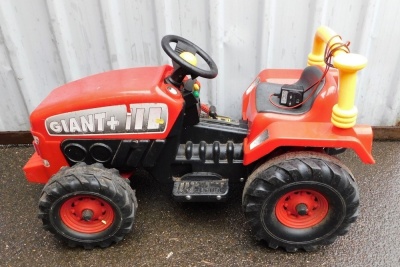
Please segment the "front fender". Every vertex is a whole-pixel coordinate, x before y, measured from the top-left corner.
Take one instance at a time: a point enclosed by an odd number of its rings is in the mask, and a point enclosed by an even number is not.
[[[273,122],[266,129],[252,139],[245,137],[244,144],[244,159],[243,164],[248,165],[263,157],[279,147],[317,147],[321,148],[332,147],[348,148],[353,149],[363,162],[369,164],[374,164],[375,161],[372,155],[372,142],[373,138],[372,127],[365,125],[357,125],[349,129],[341,129],[334,126],[330,123],[314,122]]]

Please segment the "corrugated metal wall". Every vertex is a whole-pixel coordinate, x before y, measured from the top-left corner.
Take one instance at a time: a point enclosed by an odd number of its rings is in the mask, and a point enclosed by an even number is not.
[[[305,66],[315,30],[321,24],[329,26],[342,35],[343,39],[352,41],[351,50],[369,57],[369,64],[359,76],[359,89],[357,93],[357,105],[360,112],[358,122],[376,125],[396,125],[400,114],[400,74],[400,51],[399,47],[400,35],[400,3],[395,0],[318,0],[293,1],[289,0],[218,0],[201,1],[179,0],[122,0],[118,1],[100,0],[72,0],[66,1],[46,0],[1,0],[0,5],[0,113],[0,131],[29,130],[28,115],[53,88],[68,82],[88,75],[113,69],[150,65],[167,64],[169,60],[160,47],[160,40],[166,34],[177,34],[191,40],[209,52],[219,66],[219,76],[211,81],[203,81],[202,100],[216,105],[219,112],[239,119],[242,93],[262,68],[300,68]]]

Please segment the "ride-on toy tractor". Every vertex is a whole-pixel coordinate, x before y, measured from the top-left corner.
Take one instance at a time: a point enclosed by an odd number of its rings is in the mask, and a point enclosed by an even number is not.
[[[198,76],[210,79],[217,76],[217,66],[209,55],[193,43],[181,37],[168,35],[163,38],[161,44],[167,55],[172,59],[173,65],[115,70],[80,79],[57,88],[33,111],[30,118],[33,143],[36,151],[24,168],[28,181],[46,183],[39,201],[39,218],[43,220],[44,227],[71,246],[81,246],[85,248],[106,247],[121,240],[132,230],[137,206],[135,195],[128,182],[137,169],[145,170],[162,183],[171,185],[172,196],[178,201],[195,202],[221,202],[228,198],[233,184],[245,182],[242,201],[245,216],[257,239],[264,240],[272,248],[282,247],[288,251],[313,250],[320,245],[331,244],[337,237],[345,234],[358,215],[359,195],[355,180],[349,169],[333,155],[351,147],[365,163],[373,164],[371,126],[356,125],[357,110],[354,104],[357,71],[366,66],[366,58],[350,52],[347,44],[328,27],[320,27],[316,33],[312,51],[308,57],[308,66],[304,69],[269,69],[261,71],[243,94],[242,119],[235,120],[220,116],[217,108],[200,103]],[[209,65],[206,69],[197,68],[196,54]]]

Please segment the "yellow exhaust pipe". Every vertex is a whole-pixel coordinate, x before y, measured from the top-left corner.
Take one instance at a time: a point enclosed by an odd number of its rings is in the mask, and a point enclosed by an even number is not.
[[[367,63],[367,59],[362,55],[351,53],[346,53],[344,50],[339,49],[333,52],[333,66],[338,69],[339,73],[338,81],[339,87],[338,103],[334,105],[332,112],[331,122],[337,127],[346,129],[355,126],[358,111],[355,105],[355,98],[357,78],[357,72],[365,67]],[[308,56],[308,65],[326,66],[324,60],[326,44],[331,40],[331,44],[335,44],[330,48],[334,49],[337,46],[342,43],[342,41],[333,30],[325,26],[321,26],[316,30],[312,52]]]

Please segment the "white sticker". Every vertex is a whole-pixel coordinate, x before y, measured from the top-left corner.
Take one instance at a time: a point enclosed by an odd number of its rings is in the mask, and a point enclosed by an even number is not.
[[[125,105],[109,106],[65,113],[49,117],[45,121],[45,126],[49,135],[90,135],[105,134],[148,133],[163,133],[167,127],[168,111],[167,105],[163,103],[145,103],[143,104],[129,104],[130,112],[127,112]]]

